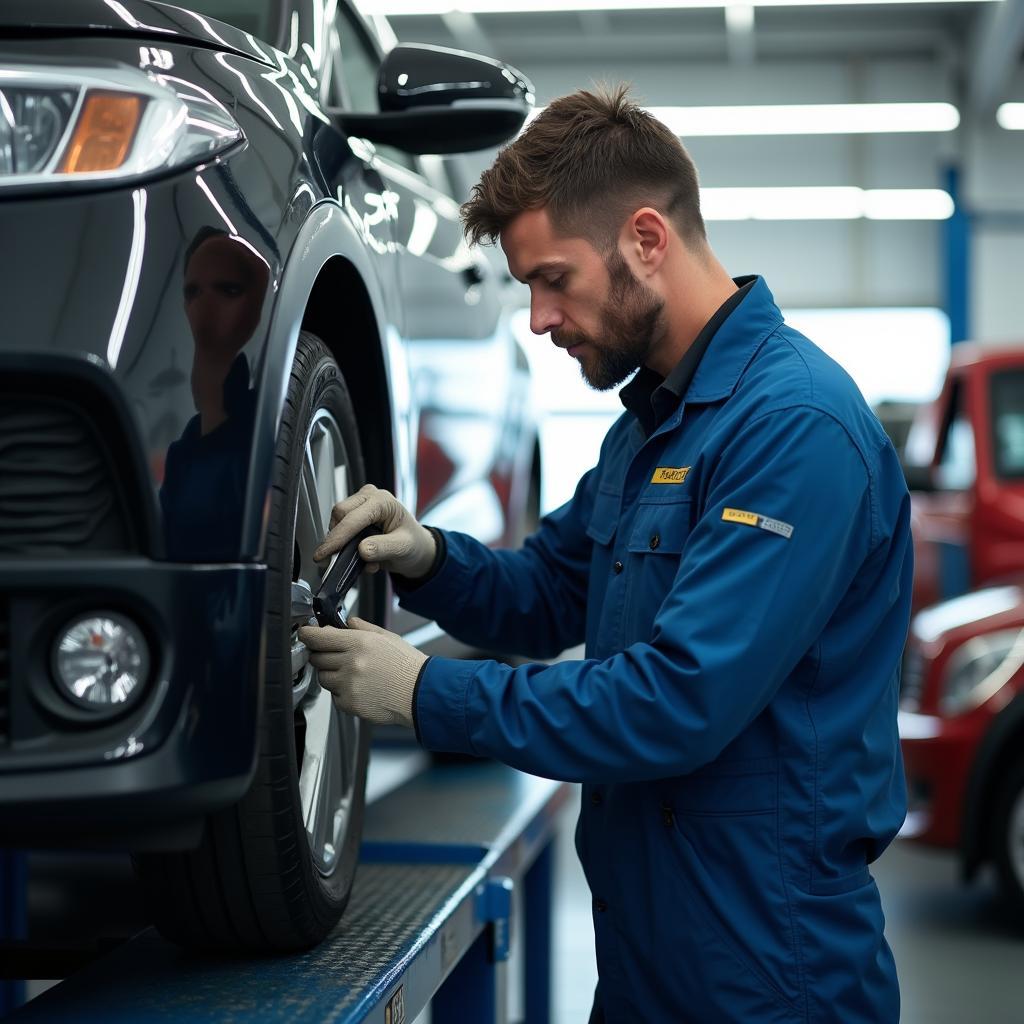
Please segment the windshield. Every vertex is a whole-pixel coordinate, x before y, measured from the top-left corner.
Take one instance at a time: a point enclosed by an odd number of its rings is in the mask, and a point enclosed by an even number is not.
[[[274,45],[278,42],[279,13],[279,0],[171,0],[175,5],[204,16],[215,18],[251,34],[258,39]]]

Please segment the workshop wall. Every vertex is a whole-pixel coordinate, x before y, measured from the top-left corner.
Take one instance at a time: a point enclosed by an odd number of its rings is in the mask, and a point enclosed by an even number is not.
[[[942,305],[941,221],[715,221],[708,224],[712,245],[732,274],[763,272],[783,306],[822,307]],[[537,87],[539,104],[597,80],[630,81],[646,105],[704,105],[813,102],[952,101],[946,74],[933,62],[873,61],[852,66],[829,61],[774,66],[762,63],[749,68],[704,63],[687,67],[675,62],[605,62],[598,68],[584,62],[562,61],[556,64],[524,61],[520,65]],[[942,186],[941,168],[954,149],[950,139],[937,133],[882,136],[701,137],[683,140],[698,166],[703,187],[858,185],[864,188],[937,188]],[[482,170],[490,161],[489,157],[474,161]]]
[[[551,16],[549,34],[530,35],[530,19],[513,19],[524,27],[479,40],[527,73],[536,85],[538,105],[595,81],[630,81],[647,105],[943,101],[956,104],[962,115],[962,128],[954,133],[756,137],[684,139],[707,187],[746,186],[857,185],[866,188],[943,188],[945,167],[959,163],[963,203],[985,215],[972,223],[969,305],[971,337],[982,342],[1024,337],[1014,284],[1018,268],[1024,265],[1024,133],[1000,129],[992,112],[978,119],[962,95],[966,71],[948,33],[901,33],[896,22],[889,34],[862,18],[847,34],[862,32],[868,52],[889,46],[894,52],[873,57],[758,55],[753,63],[716,59],[719,11],[687,36],[632,35],[609,31],[608,40],[587,38],[586,59],[572,59],[564,34],[569,29]],[[732,273],[765,273],[782,307],[943,307],[945,250],[943,221],[713,221],[708,228],[717,252]],[[395,26],[404,38],[452,45],[454,39],[436,20],[396,19]],[[490,163],[493,153],[470,155],[471,180]],[[1024,100],[1024,73],[1019,73],[1007,96]],[[759,44],[774,45],[759,29]]]
[[[965,192],[971,209],[983,215],[974,224],[970,296],[974,337],[984,340],[1024,342],[1024,318],[1020,310],[1019,281],[1024,265],[1024,132],[1002,130],[990,117],[966,126]],[[1024,70],[1016,74],[1008,94],[1014,101],[1024,101]]]

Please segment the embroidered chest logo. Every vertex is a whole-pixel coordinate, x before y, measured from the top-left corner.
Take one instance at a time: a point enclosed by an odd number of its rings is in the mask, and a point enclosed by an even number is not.
[[[690,471],[691,467],[687,466],[685,467],[658,467],[653,474],[651,481],[652,484],[682,484],[685,480]]]

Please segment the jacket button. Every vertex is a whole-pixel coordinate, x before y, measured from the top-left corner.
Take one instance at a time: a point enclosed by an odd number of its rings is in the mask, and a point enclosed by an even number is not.
[[[650,538],[649,544],[650,550],[655,550],[659,547],[660,543],[660,534],[655,534]]]
[[[674,818],[671,806],[663,803],[661,807],[662,822],[667,827],[671,828],[674,824]]]
[[[591,795],[591,801],[592,805],[597,806],[601,806],[603,803],[603,799],[602,794],[598,791],[594,791]]]
[[[594,909],[600,913],[604,913],[608,908],[606,901],[598,898],[594,900]]]
[[[624,567],[622,561],[615,561],[612,567],[614,574],[618,575],[622,572]]]

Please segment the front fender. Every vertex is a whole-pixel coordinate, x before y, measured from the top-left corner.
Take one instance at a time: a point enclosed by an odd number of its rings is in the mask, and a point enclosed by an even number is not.
[[[387,316],[388,302],[364,242],[351,219],[337,202],[325,200],[312,207],[296,237],[283,268],[280,286],[271,317],[262,363],[257,372],[258,392],[248,478],[249,486],[242,529],[242,558],[261,559],[265,548],[272,461],[292,364],[305,313],[317,279],[330,260],[340,257],[350,263],[366,290],[378,339],[353,339],[356,343],[379,344],[389,397],[387,414],[392,460],[396,472],[395,491],[405,503],[415,493],[410,440],[406,435],[411,391],[403,341]],[[347,311],[339,307],[338,316],[343,318]]]

